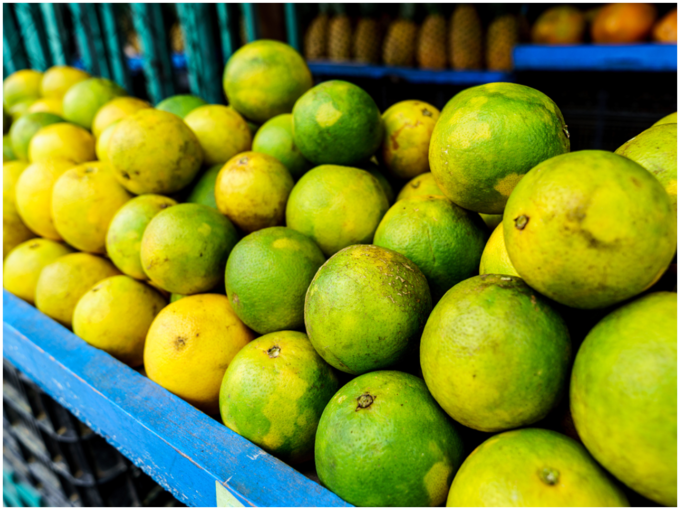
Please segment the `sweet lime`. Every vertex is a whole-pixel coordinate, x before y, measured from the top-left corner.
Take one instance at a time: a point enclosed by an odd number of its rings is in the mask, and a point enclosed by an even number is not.
[[[215,185],[217,177],[223,165],[219,164],[208,168],[200,177],[195,184],[185,202],[200,204],[217,209],[217,206],[215,196]]]
[[[418,196],[439,195],[444,196],[444,194],[437,184],[432,173],[430,172],[426,172],[415,177],[406,184],[404,186],[396,197],[396,201],[397,201]]]
[[[279,160],[288,170],[295,180],[299,179],[302,175],[310,169],[312,165],[302,154],[293,141],[292,114],[281,114],[267,121],[257,132],[253,141],[253,151],[269,155]]]
[[[57,123],[63,123],[64,119],[57,115],[45,112],[39,112],[35,113],[30,113],[23,116],[12,124],[9,132],[13,151],[17,159],[25,161],[29,161],[29,144],[34,135],[42,128],[49,125]]]
[[[40,90],[40,85],[43,78],[43,73],[35,70],[27,69],[14,72],[3,81],[3,104],[10,108],[22,101],[37,99],[41,95]]]
[[[98,139],[105,129],[119,120],[140,110],[151,108],[151,105],[145,101],[132,97],[117,97],[112,99],[105,104],[97,111],[92,123],[92,134]]]
[[[209,104],[198,96],[188,95],[177,95],[167,98],[156,105],[156,109],[172,113],[183,119],[188,114],[196,108]]]
[[[86,71],[67,66],[54,66],[46,70],[40,83],[41,96],[45,98],[53,98],[61,100],[70,87],[91,77]]]
[[[504,234],[502,224],[499,224],[494,230],[488,240],[484,248],[481,258],[479,268],[479,274],[502,274],[520,277],[510,259],[505,246]]]
[[[246,122],[241,115],[232,108],[221,105],[207,105],[196,108],[184,117],[184,121],[194,133],[200,142],[204,155],[204,164],[209,166],[226,163],[229,159],[242,152],[250,150],[252,142],[252,136]]]
[[[69,159],[79,163],[85,163],[96,159],[95,144],[95,139],[86,129],[71,123],[62,122],[42,127],[30,140],[28,151],[30,161],[35,162],[53,158]]]
[[[79,82],[71,86],[63,97],[62,107],[65,119],[86,129],[91,129],[95,116],[100,108],[114,98],[127,95],[126,91],[121,87],[115,83],[105,78],[90,78]]]

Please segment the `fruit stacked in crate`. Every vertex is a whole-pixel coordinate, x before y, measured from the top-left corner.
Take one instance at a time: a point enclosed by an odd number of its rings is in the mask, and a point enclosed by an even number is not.
[[[650,500],[667,505],[676,504],[676,354],[677,300],[672,262],[676,251],[677,122],[674,113],[623,145],[617,154],[603,151],[570,152],[570,132],[558,105],[540,91],[513,83],[490,83],[458,92],[441,112],[421,99],[402,101],[381,112],[367,92],[346,80],[314,84],[303,57],[282,42],[258,41],[242,47],[228,60],[223,79],[228,106],[209,104],[194,96],[174,96],[153,107],[110,82],[67,68],[18,72],[4,80],[5,104],[14,117],[8,136],[16,160],[4,162],[4,286],[91,344],[134,368],[143,365],[148,378],[292,466],[313,459],[321,483],[351,504],[367,506],[511,506],[610,506]],[[44,103],[50,97],[52,112],[19,113],[15,105]],[[471,10],[457,10],[454,22],[475,17]],[[433,7],[431,24],[442,26]],[[499,19],[496,36],[507,30]]]

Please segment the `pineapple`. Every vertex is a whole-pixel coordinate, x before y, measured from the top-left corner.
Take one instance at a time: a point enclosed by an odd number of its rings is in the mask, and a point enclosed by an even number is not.
[[[439,4],[428,4],[428,13],[419,30],[417,46],[417,60],[419,67],[429,69],[442,69],[446,68],[447,62],[447,23],[445,18],[441,13]]]
[[[449,52],[451,59],[451,66],[455,69],[465,70],[476,69],[482,69],[483,65],[483,35],[481,21],[474,4],[459,4],[452,13],[449,36]]]
[[[185,47],[183,33],[180,24],[177,22],[171,26],[169,33],[170,41],[171,48],[174,53],[182,53]]]
[[[328,56],[331,61],[339,62],[350,60],[352,37],[352,29],[350,19],[345,10],[344,4],[333,4],[334,16],[330,19],[328,34]]]
[[[304,55],[307,60],[318,60],[327,57],[327,39],[329,18],[328,13],[328,4],[319,4],[320,12],[311,22],[305,34],[304,41]]]
[[[487,36],[487,48],[486,52],[487,66],[489,70],[500,71],[511,71],[513,68],[512,51],[518,40],[518,29],[516,16],[512,14],[504,14],[495,18],[489,26]]]
[[[387,34],[383,46],[383,59],[386,64],[392,66],[412,66],[415,54],[415,45],[417,33],[417,27],[413,20],[415,13],[415,4],[400,4],[400,18],[392,22],[388,28]]]
[[[380,59],[382,36],[382,28],[379,23],[373,16],[376,4],[361,4],[360,8],[362,16],[359,20],[354,34],[353,47],[353,52],[354,58],[357,62],[370,63],[378,63]]]

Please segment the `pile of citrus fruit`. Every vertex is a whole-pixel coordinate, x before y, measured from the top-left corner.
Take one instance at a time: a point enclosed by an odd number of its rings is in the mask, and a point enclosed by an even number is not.
[[[677,300],[672,271],[676,248],[677,119],[672,113],[615,151],[570,151],[570,133],[558,105],[537,89],[510,83],[490,83],[459,92],[441,112],[421,100],[403,101],[382,113],[365,90],[343,80],[315,84],[303,59],[290,47],[275,41],[257,41],[242,48],[230,58],[222,78],[229,106],[210,104],[194,96],[174,96],[153,107],[111,82],[68,67],[14,73],[4,81],[4,287],[91,344],[132,367],[142,367],[150,379],[208,414],[219,415],[226,426],[291,465],[314,460],[320,482],[347,502],[365,506],[623,506],[640,501],[675,506],[677,475]]]

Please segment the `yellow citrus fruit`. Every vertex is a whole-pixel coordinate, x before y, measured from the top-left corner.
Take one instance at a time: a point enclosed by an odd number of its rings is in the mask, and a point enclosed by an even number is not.
[[[107,259],[87,253],[71,253],[63,256],[43,268],[38,279],[35,292],[35,304],[40,311],[64,325],[70,327],[72,323],[73,312],[79,300],[90,288],[103,279],[120,274],[118,270]]]
[[[51,98],[62,99],[70,87],[77,83],[85,80],[91,77],[88,73],[82,70],[67,66],[54,66],[47,70],[42,77],[40,88],[41,94],[44,98]]]
[[[99,109],[109,102],[113,98],[127,95],[126,91],[121,87],[110,80],[103,78],[90,78],[78,82],[71,86],[63,97],[62,107],[65,119],[86,129],[91,129],[94,118]]]
[[[95,150],[97,159],[100,161],[110,163],[108,151],[108,146],[112,135],[114,131],[115,127],[119,121],[115,121],[106,128],[100,135],[96,140]]]
[[[11,139],[13,151],[17,159],[26,161],[29,160],[29,143],[37,132],[43,127],[53,124],[65,122],[60,116],[51,113],[43,112],[38,112],[34,113],[29,113],[23,116],[12,124],[9,132]]]
[[[17,161],[3,163],[3,258],[4,260],[12,249],[26,240],[36,237],[34,233],[24,224],[20,217],[16,208],[15,193],[15,185],[20,175],[28,166],[27,162]]]
[[[52,216],[52,194],[54,183],[63,173],[77,165],[75,161],[53,158],[39,161],[28,166],[21,175],[16,183],[15,190],[16,207],[24,223],[33,231],[43,237],[57,241],[63,240],[61,236],[56,230]]]
[[[396,201],[397,201],[418,196],[438,195],[445,196],[437,184],[431,172],[426,172],[415,177],[405,184],[397,196]]]
[[[35,162],[47,159],[55,158],[68,159],[80,163],[94,160],[96,156],[95,151],[95,139],[88,131],[74,124],[62,122],[41,128],[32,138],[29,145],[28,152],[30,161]]]
[[[215,197],[217,206],[220,212],[228,217],[244,232],[250,233],[263,228],[282,225],[284,221],[286,203],[294,185],[291,175],[284,165],[274,157],[254,152],[245,152],[235,156],[226,163],[218,175],[215,185]]]
[[[147,285],[124,275],[120,275],[107,278],[97,283],[80,298],[73,313],[73,332],[89,344],[106,352],[131,367],[142,365],[145,339],[149,328],[157,314],[167,305],[167,301],[158,291]]]
[[[73,252],[68,246],[51,240],[38,238],[25,241],[12,250],[4,261],[3,272],[3,285],[5,289],[33,305],[35,298],[35,292],[39,276],[43,268],[60,257]]]
[[[3,83],[3,100],[5,105],[10,108],[23,100],[35,100],[41,96],[40,85],[44,74],[36,70],[24,69],[16,72],[7,77]]]
[[[151,105],[145,101],[132,97],[117,97],[112,99],[101,107],[96,113],[92,122],[92,133],[97,139],[107,127],[119,120],[140,110],[151,108]]]
[[[429,171],[429,165],[428,154],[431,136],[440,113],[438,109],[423,101],[409,100],[394,104],[383,113],[384,131],[382,145],[379,153],[385,166],[394,177],[405,179],[409,179]]]
[[[254,338],[254,334],[243,324],[233,311],[226,296],[215,294],[200,294],[185,297],[169,305],[158,314],[148,331],[144,351],[144,364],[148,377],[156,383],[207,413],[216,414],[219,410],[219,391],[226,369],[239,351]]]
[[[232,108],[221,105],[207,105],[196,108],[184,117],[184,121],[194,133],[198,139],[203,150],[204,158],[204,164],[211,166],[218,164],[223,164],[239,153],[251,150],[252,136],[246,122],[240,114]]]
[[[32,103],[28,109],[26,113],[42,112],[46,112],[55,114],[61,116],[62,114],[62,104],[61,99],[55,98],[41,98]]]
[[[506,248],[504,238],[503,225],[499,224],[494,230],[488,240],[482,254],[479,269],[479,274],[501,274],[515,276],[519,276],[510,259]]]
[[[666,124],[677,124],[677,112],[674,112],[664,117],[655,123],[653,126],[656,126]]]
[[[203,160],[203,152],[196,136],[182,120],[174,114],[154,109],[145,109],[124,118],[117,123],[107,148],[114,175],[125,188],[135,194],[154,193],[165,194],[178,191],[190,183],[199,171]]]
[[[9,108],[8,111],[11,117],[13,122],[15,122],[24,115],[28,113],[28,110],[33,103],[38,99],[36,98],[26,98],[28,99],[23,99]]]
[[[67,243],[82,251],[94,253],[105,253],[105,244],[106,234],[111,220],[120,207],[133,197],[115,179],[108,164],[100,162],[89,162],[72,168],[63,173],[54,183],[52,197],[52,216],[56,230]]]

